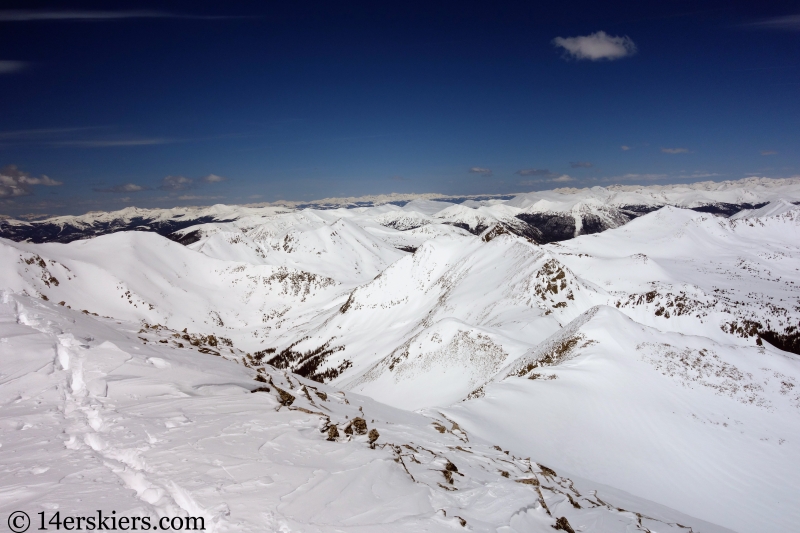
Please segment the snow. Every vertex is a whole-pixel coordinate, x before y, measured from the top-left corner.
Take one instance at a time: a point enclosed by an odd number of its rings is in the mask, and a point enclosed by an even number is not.
[[[257,371],[228,359],[156,341],[159,335],[171,340],[170,332],[159,328],[137,336],[136,324],[88,316],[51,304],[5,291],[0,304],[0,355],[4,362],[0,383],[0,456],[3,466],[0,512],[61,513],[61,517],[95,515],[98,508],[124,516],[149,517],[154,524],[159,517],[201,517],[208,532],[452,531],[463,526],[472,531],[551,532],[556,518],[565,517],[580,531],[600,524],[604,531],[627,531],[641,522],[660,531],[679,531],[688,526],[718,533],[726,530],[612,489],[593,490],[581,479],[579,492],[570,480],[527,459],[505,453],[468,434],[440,415],[425,416],[397,410],[365,398],[271,369]],[[358,417],[378,433],[371,447],[368,435],[343,432]],[[270,392],[253,392],[256,374],[269,383]],[[279,389],[294,398],[290,405],[281,405]],[[339,436],[328,441],[328,428],[339,426]]]
[[[662,332],[634,322],[615,309],[604,305],[586,322],[570,333],[579,340],[569,355],[557,364],[536,368],[537,380],[512,377],[487,385],[484,397],[442,411],[470,432],[496,440],[512,451],[532,454],[552,466],[621,489],[739,531],[792,531],[800,519],[800,512],[795,504],[800,493],[800,464],[796,460],[800,438],[799,357],[769,347],[737,347],[716,343],[704,337]]]
[[[454,205],[453,203],[441,201],[418,199],[420,200],[413,200],[409,202],[402,207],[402,210],[408,212],[415,212],[430,216],[435,214],[442,210]]]
[[[637,206],[658,206],[669,205],[690,208],[711,203],[726,203],[733,204],[767,202],[782,199],[800,200],[800,178],[771,179],[754,177],[735,181],[705,182],[682,184],[639,186],[635,185],[614,185],[607,187],[595,187],[583,189],[568,188],[522,194],[507,202],[511,206],[527,209],[542,201],[549,202],[549,209],[569,211],[574,203],[590,200],[599,201],[610,207]]]
[[[0,456],[4,462],[1,508],[85,510],[101,506],[139,516],[203,515],[214,531],[441,531],[464,527],[476,531],[547,531],[564,515],[576,531],[679,530],[678,522],[699,531],[793,531],[800,518],[795,502],[800,498],[800,358],[797,354],[800,306],[800,181],[753,178],[736,182],[556,190],[517,196],[512,200],[469,200],[460,204],[421,197],[405,203],[330,209],[226,206],[86,215],[81,224],[156,216],[166,223],[180,216],[214,220],[176,231],[186,246],[151,232],[125,231],[74,242],[37,244],[0,239],[0,405]],[[521,230],[523,214],[574,219],[576,238],[539,246]],[[358,415],[381,434],[373,449],[366,435],[345,435],[344,428]],[[689,209],[697,206],[763,204],[728,218]],[[582,224],[602,219],[601,232],[582,236]],[[661,207],[646,214],[626,212],[626,206]],[[281,405],[280,388],[295,397],[291,406]],[[328,442],[331,424],[341,435]]]
[[[743,210],[730,217],[732,220],[736,220],[744,218],[757,218],[775,216],[794,210],[800,209],[797,204],[796,204],[784,199],[778,199],[770,202],[761,208],[749,210]]]

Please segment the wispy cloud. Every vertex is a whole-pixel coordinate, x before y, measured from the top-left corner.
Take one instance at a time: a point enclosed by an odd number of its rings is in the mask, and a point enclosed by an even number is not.
[[[477,167],[471,167],[468,172],[471,173],[476,174],[480,174],[485,177],[491,177],[493,174],[492,170],[487,168]]]
[[[626,145],[623,145],[619,148],[624,151],[628,151],[632,149],[631,147]]]
[[[25,220],[29,221],[46,219],[52,215],[41,213],[43,214],[29,213],[24,214],[20,214],[13,217],[19,220]]]
[[[34,140],[79,132],[83,131],[103,129],[106,127],[100,126],[92,127],[79,127],[57,128],[48,128],[21,130],[0,131],[0,140],[19,141]]]
[[[30,173],[19,170],[16,165],[8,165],[0,169],[0,198],[9,198],[33,195],[32,186],[59,186],[64,183],[52,179],[45,175],[37,177],[31,175]]]
[[[606,60],[614,60],[635,54],[637,50],[635,43],[628,36],[620,37],[608,35],[603,31],[599,31],[590,35],[564,38],[559,36],[551,42],[557,47],[564,48],[565,56],[580,60],[589,60],[593,61]]]
[[[763,156],[776,155],[779,153],[777,151],[773,150],[763,150],[759,153]]]
[[[755,29],[778,30],[800,31],[800,14],[793,15],[789,15],[760,20],[744,24],[742,26]]]
[[[212,196],[190,195],[180,195],[177,199],[182,201],[195,200],[214,200],[226,198],[223,196]]]
[[[84,140],[54,141],[47,144],[54,146],[88,148],[123,147],[128,147],[147,146],[168,144],[178,142],[174,139],[158,138],[146,138],[144,139],[116,139],[94,140]]]
[[[93,190],[97,192],[110,193],[131,193],[144,191],[150,189],[146,187],[132,183],[122,184],[113,186],[108,188],[96,188]]]
[[[539,179],[519,181],[519,185],[528,186],[533,186],[540,185],[543,183],[564,183],[574,181],[576,179],[566,174],[563,174],[558,176],[554,174],[550,174],[549,176],[553,176],[546,180],[544,176]]]
[[[527,168],[528,169],[522,169],[517,171],[516,174],[522,176],[541,176],[546,177],[555,175],[547,169]]]
[[[683,179],[688,178],[695,178],[693,179],[702,178],[717,177],[722,174],[710,172],[696,171],[689,175],[684,175],[678,176]]]
[[[157,188],[167,191],[174,191],[185,190],[193,187],[193,180],[184,176],[174,176],[170,175],[163,178],[161,185]]]
[[[661,148],[661,152],[663,153],[670,154],[674,154],[689,153],[689,150],[685,148]]]
[[[228,134],[212,136],[191,138],[147,137],[141,136],[135,133],[115,132],[118,128],[114,126],[90,126],[88,127],[63,127],[5,131],[0,131],[0,140],[8,143],[41,145],[59,148],[64,147],[87,148],[143,147],[179,143],[201,142],[242,137],[244,134]],[[99,130],[108,130],[100,134]]]
[[[631,181],[655,181],[669,177],[665,174],[651,174],[627,173],[629,174],[620,175],[607,178],[605,178],[602,180],[608,182]]]
[[[208,175],[203,177],[198,181],[205,183],[218,183],[228,181],[228,178],[213,174]]]
[[[570,167],[573,168],[589,168],[593,167],[593,164],[589,162],[570,162]]]
[[[160,11],[141,10],[127,11],[103,11],[73,10],[0,10],[0,22],[23,22],[46,21],[105,21],[127,19],[158,18],[163,19],[192,19],[207,20],[237,18],[243,18],[238,16],[211,16],[171,13]]]
[[[18,72],[25,69],[27,67],[27,63],[20,61],[0,60],[0,74],[8,74]]]

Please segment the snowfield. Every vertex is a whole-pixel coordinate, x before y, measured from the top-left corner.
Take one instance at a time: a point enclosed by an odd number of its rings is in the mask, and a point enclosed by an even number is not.
[[[566,531],[794,531],[800,517],[800,291],[800,181],[752,178],[733,183],[550,190],[503,199],[415,199],[344,207],[329,199],[324,206],[217,206],[194,212],[95,214],[29,224],[6,222],[2,230],[16,240],[0,239],[0,403],[1,506],[6,515],[16,509],[80,514],[100,507],[133,516],[203,516],[209,531],[551,531],[553,526]],[[149,231],[125,231],[135,220],[148,224]]]
[[[4,515],[23,509],[33,516],[41,511],[69,516],[93,515],[98,508],[130,517],[201,517],[208,532],[460,531],[549,532],[554,524],[566,524],[576,530],[628,531],[632,528],[678,532],[690,527],[719,533],[727,530],[611,489],[594,490],[587,481],[573,481],[548,468],[475,438],[441,414],[422,415],[403,411],[275,369],[256,370],[189,345],[177,346],[179,334],[156,327],[137,333],[138,324],[88,315],[39,300],[4,292],[0,309],[2,371],[0,445],[3,468],[0,507]]]

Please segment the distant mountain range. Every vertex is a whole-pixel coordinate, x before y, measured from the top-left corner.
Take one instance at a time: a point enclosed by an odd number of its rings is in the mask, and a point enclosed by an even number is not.
[[[637,217],[665,206],[673,206],[729,217],[743,210],[757,209],[776,199],[800,200],[800,178],[780,179],[748,178],[743,180],[723,182],[707,182],[679,185],[629,186],[618,185],[585,189],[566,188],[514,195],[484,195],[462,196],[394,194],[353,198],[332,198],[311,202],[285,202],[239,206],[220,205],[166,209],[128,208],[112,212],[92,212],[78,216],[62,216],[31,222],[9,219],[0,221],[0,236],[19,242],[69,242],[122,231],[151,231],[186,243],[185,234],[175,233],[200,224],[230,222],[252,216],[269,216],[290,211],[350,209],[386,205],[401,207],[426,203],[425,212],[403,209],[411,217],[423,214],[431,216],[439,212],[436,221],[465,229],[474,234],[480,234],[487,228],[499,223],[507,231],[539,243],[555,242],[620,226]],[[404,220],[388,221],[410,229],[408,216]],[[429,220],[417,219],[421,226]],[[460,206],[447,210],[453,204]]]

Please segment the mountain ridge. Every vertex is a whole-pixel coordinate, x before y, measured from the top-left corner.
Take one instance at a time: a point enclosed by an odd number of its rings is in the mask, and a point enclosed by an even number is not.
[[[112,212],[92,212],[77,216],[60,216],[36,221],[0,220],[0,237],[18,241],[41,242],[68,242],[120,231],[150,231],[185,242],[185,237],[175,233],[197,225],[216,222],[231,222],[242,218],[257,216],[266,217],[304,209],[320,210],[355,209],[389,205],[403,206],[421,201],[464,204],[463,208],[475,211],[485,207],[490,208],[482,216],[499,219],[510,232],[541,242],[555,242],[582,234],[593,233],[621,225],[644,213],[669,205],[729,216],[745,209],[759,209],[778,197],[800,202],[800,178],[746,178],[734,181],[645,186],[623,185],[597,186],[583,189],[563,188],[531,193],[492,195],[451,196],[433,193],[376,195],[359,197],[330,198],[309,202],[284,201],[238,205],[219,204],[206,207],[187,207],[167,209],[146,209],[131,207]],[[462,220],[457,216],[448,222],[477,234],[483,233],[487,226],[470,222],[481,215],[474,213]],[[498,204],[523,209],[512,217],[505,213],[492,213],[490,209]]]
[[[422,199],[370,207],[242,212],[234,221],[219,207],[219,220],[185,227],[169,239],[150,231],[122,231],[67,243],[18,242],[0,238],[0,275],[6,308],[0,349],[24,362],[25,349],[17,352],[14,328],[28,324],[82,340],[54,350],[53,339],[31,341],[30,350],[53,359],[61,352],[92,345],[91,337],[117,339],[129,355],[146,348],[153,361],[130,359],[161,370],[193,361],[213,374],[219,367],[199,357],[208,356],[260,375],[275,402],[293,400],[308,411],[326,412],[297,399],[313,389],[393,407],[392,421],[411,411],[429,415],[447,439],[480,436],[516,457],[539,457],[553,470],[642,497],[701,520],[744,533],[791,531],[800,518],[791,502],[800,498],[796,457],[800,440],[800,213],[793,190],[770,188],[768,205],[726,217],[685,207],[663,206],[615,227],[545,243],[509,230],[519,214],[552,211],[555,199],[528,197],[524,208],[496,200],[460,204]],[[449,486],[461,479],[437,456],[424,455],[414,443],[388,462],[411,460],[409,474]],[[232,397],[248,391],[204,377],[192,386],[167,371],[155,387],[156,396],[217,394]],[[399,498],[439,498],[437,485],[404,485],[402,471],[361,466],[369,479],[395,479],[405,488],[393,493]],[[608,206],[585,191],[562,200],[562,216],[578,222]],[[286,431],[259,445],[278,463],[289,455],[281,441],[318,450],[316,440],[296,440]],[[517,519],[462,514],[467,522],[509,526]],[[287,504],[270,512],[297,520],[299,508]],[[106,347],[94,353],[108,364],[123,356]],[[24,433],[13,433],[2,442],[21,442]],[[183,425],[177,413],[162,423]],[[578,530],[599,522],[574,522]],[[90,387],[94,394],[104,391],[99,382]],[[116,378],[102,378],[112,391]],[[91,443],[106,437],[81,435]],[[48,373],[25,377],[34,383]],[[425,439],[427,449],[441,445]]]

